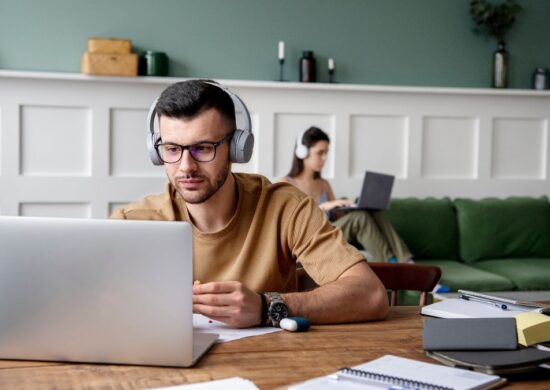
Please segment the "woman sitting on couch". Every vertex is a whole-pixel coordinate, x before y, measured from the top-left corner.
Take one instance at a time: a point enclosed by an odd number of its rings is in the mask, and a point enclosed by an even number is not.
[[[327,212],[332,211],[339,207],[352,205],[352,201],[347,199],[335,199],[333,191],[329,182],[320,176],[328,154],[330,140],[327,134],[317,127],[311,127],[298,136],[291,169],[287,176],[280,180],[291,183],[316,201],[320,208]],[[351,243],[366,250],[372,257],[372,261],[385,262],[406,262],[411,260],[412,255],[407,246],[398,235],[385,215],[383,211],[369,212],[362,210],[346,212],[332,223],[341,229],[346,240]]]

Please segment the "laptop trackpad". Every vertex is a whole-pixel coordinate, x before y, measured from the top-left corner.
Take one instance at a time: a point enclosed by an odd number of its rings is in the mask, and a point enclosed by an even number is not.
[[[218,334],[214,333],[193,332],[193,364],[195,364],[202,355],[204,355],[208,350],[218,339]]]

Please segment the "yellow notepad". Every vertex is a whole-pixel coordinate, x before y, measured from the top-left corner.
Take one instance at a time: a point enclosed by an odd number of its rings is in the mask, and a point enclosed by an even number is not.
[[[550,316],[541,313],[529,312],[525,312],[515,316],[517,329],[518,343],[524,346],[528,346],[546,341],[550,341]]]

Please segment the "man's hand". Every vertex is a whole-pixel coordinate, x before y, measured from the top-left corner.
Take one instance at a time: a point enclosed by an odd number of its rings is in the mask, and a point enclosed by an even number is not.
[[[194,313],[202,314],[214,320],[222,322],[234,328],[245,328],[257,326],[261,323],[261,315],[262,303],[259,294],[251,290],[241,283],[236,281],[228,282],[214,282],[196,285],[193,286],[193,309]]]

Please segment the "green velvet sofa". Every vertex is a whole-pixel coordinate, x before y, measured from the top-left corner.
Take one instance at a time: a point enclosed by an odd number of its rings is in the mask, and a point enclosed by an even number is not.
[[[447,286],[452,291],[459,289],[479,291],[550,290],[550,204],[547,198],[511,197],[505,199],[489,198],[477,200],[470,199],[428,198],[424,199],[410,198],[392,200],[388,216],[395,228],[414,254],[415,262],[440,266],[442,272],[441,284]]]

